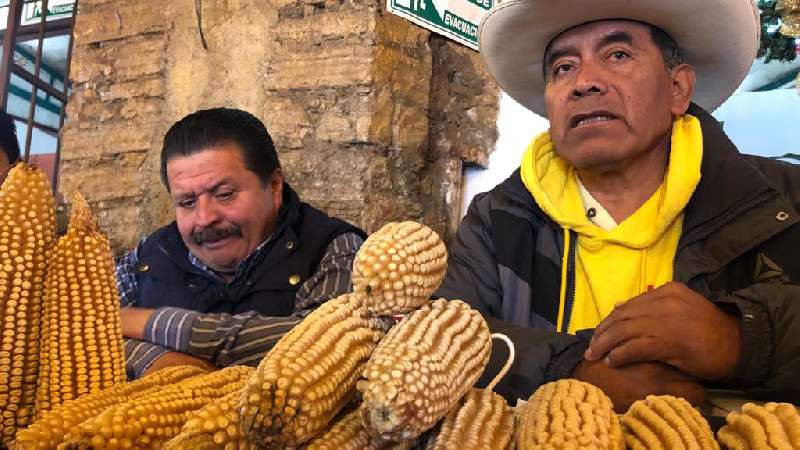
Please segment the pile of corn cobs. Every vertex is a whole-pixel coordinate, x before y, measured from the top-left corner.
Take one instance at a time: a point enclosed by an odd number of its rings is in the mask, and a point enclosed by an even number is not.
[[[17,449],[295,449],[366,450],[393,449],[623,449],[719,449],[719,445],[704,418],[683,399],[652,396],[636,403],[619,419],[609,399],[600,389],[574,379],[545,384],[517,411],[491,390],[472,387],[484,370],[491,352],[491,336],[486,323],[478,312],[460,300],[428,300],[444,279],[447,255],[444,244],[432,230],[415,222],[390,223],[367,239],[354,260],[353,292],[324,303],[277,343],[256,368],[232,367],[209,373],[194,367],[167,368],[130,383],[118,383],[116,356],[109,367],[99,371],[97,358],[63,359],[79,332],[87,332],[81,347],[94,349],[118,333],[118,312],[106,305],[87,308],[97,313],[72,316],[56,299],[39,308],[45,322],[43,350],[32,350],[31,340],[39,331],[16,324],[0,343],[0,406],[9,404],[2,383],[7,382],[31,404],[34,395],[18,386],[37,386],[35,373],[41,373],[35,423],[18,433],[11,445]],[[40,295],[30,288],[45,277],[34,271],[46,256],[36,245],[53,241],[52,225],[36,222],[37,210],[51,207],[30,199],[26,211],[5,214],[5,218],[24,213],[32,218],[23,225],[5,223],[0,238],[0,254],[23,257],[15,271],[0,272],[0,312],[21,295]],[[770,403],[764,407],[749,405],[728,417],[728,425],[719,432],[719,442],[730,448],[800,448],[800,419],[794,406]],[[97,283],[82,284],[82,272],[99,270],[86,261],[102,251],[71,248],[61,251],[64,268],[50,271],[47,278],[58,294],[43,294],[80,303],[86,292],[105,299],[108,274]],[[25,426],[32,410],[17,408],[4,432]],[[9,199],[5,184],[0,192],[0,213],[15,208],[6,203],[21,202],[26,194]],[[8,334],[29,346],[6,357]],[[46,232],[23,234],[34,243],[18,238],[22,226]],[[38,355],[42,369],[31,369],[32,353]],[[64,385],[56,374],[66,373],[75,379]],[[79,323],[77,331],[69,332],[73,322]],[[119,342],[104,344],[117,350]],[[33,279],[20,278],[29,271]],[[87,227],[97,233],[96,224]]]

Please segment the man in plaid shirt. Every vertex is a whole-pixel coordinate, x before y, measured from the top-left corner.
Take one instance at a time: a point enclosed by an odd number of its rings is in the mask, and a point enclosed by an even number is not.
[[[363,231],[301,202],[289,185],[285,183],[273,142],[263,124],[249,113],[233,109],[220,108],[195,112],[176,123],[165,136],[161,157],[161,176],[176,209],[176,221],[141,240],[135,249],[117,259],[116,270],[122,306],[122,324],[129,375],[136,378],[151,370],[172,365],[226,366],[240,364],[257,365],[265,353],[309,311],[325,301],[351,290],[352,261],[365,236]]]

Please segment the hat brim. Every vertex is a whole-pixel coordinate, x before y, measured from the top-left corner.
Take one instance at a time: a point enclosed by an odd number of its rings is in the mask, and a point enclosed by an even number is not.
[[[693,101],[708,111],[713,111],[725,101],[742,82],[755,58],[759,47],[760,24],[759,11],[753,0],[639,0],[633,2],[629,0],[509,0],[494,7],[484,18],[479,29],[479,48],[486,65],[501,88],[519,103],[536,113],[546,117],[544,94],[545,83],[542,72],[542,62],[547,45],[559,34],[577,25],[601,20],[626,19],[647,23],[662,29],[673,38],[682,52],[685,61],[694,67],[697,77]]]

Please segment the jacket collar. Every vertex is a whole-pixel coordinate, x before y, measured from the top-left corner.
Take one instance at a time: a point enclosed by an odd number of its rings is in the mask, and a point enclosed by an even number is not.
[[[685,209],[684,228],[679,248],[705,237],[733,220],[744,212],[760,205],[771,205],[772,209],[789,208],[795,211],[783,197],[778,189],[746,158],[741,155],[722,129],[721,125],[708,113],[693,103],[687,112],[700,120],[703,131],[703,159],[701,167],[702,176],[694,195]],[[774,222],[774,213],[769,213],[769,221]]]

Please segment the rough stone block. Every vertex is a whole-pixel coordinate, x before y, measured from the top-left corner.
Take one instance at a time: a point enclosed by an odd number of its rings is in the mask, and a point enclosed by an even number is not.
[[[171,26],[170,15],[175,13],[170,6],[171,2],[166,3],[158,0],[138,0],[134,2],[124,2],[120,1],[97,4],[82,4],[76,19],[75,34],[75,41],[84,44],[90,44],[113,40],[122,39],[140,34],[167,31]]]
[[[146,155],[142,153],[130,153],[90,160],[64,161],[61,171],[62,178],[60,185],[60,190],[66,198],[72,198],[72,193],[79,190],[89,202],[106,201],[111,202],[127,198],[141,198],[144,192],[139,169]]]
[[[101,99],[108,101],[112,101],[118,99],[124,99],[140,97],[163,97],[165,94],[165,80],[160,78],[154,78],[130,81],[125,81],[108,85],[109,86],[98,87],[98,92]]]

